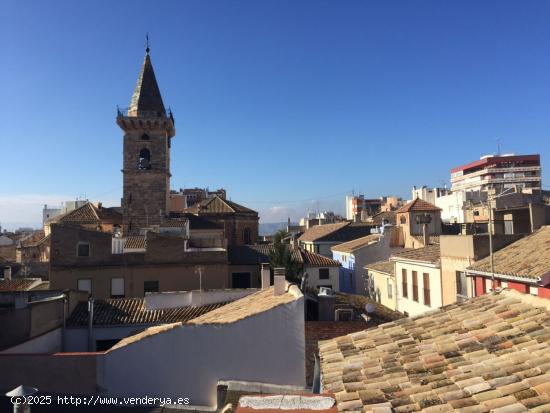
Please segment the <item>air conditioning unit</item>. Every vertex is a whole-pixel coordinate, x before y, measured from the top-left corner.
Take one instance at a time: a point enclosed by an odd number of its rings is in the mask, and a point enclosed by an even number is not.
[[[325,296],[332,296],[333,294],[333,292],[331,288],[327,287],[319,287],[319,291],[318,295]]]
[[[353,319],[354,313],[353,309],[338,309],[336,310],[335,311],[335,321],[352,321]]]

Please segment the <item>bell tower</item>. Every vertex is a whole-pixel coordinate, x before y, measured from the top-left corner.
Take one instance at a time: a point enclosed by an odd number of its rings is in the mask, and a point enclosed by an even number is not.
[[[138,234],[140,229],[160,224],[167,214],[168,199],[170,190],[170,153],[171,139],[175,134],[175,122],[171,112],[166,112],[152,66],[149,48],[147,44],[145,57],[134,93],[131,99],[130,107],[126,111],[118,110],[116,122],[124,133],[123,142],[123,196],[122,200],[123,218],[123,231],[125,235]]]

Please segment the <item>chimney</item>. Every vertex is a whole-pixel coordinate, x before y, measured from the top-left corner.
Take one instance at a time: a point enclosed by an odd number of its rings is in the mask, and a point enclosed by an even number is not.
[[[3,270],[3,278],[6,280],[11,280],[12,278],[12,271],[11,266],[5,266]]]
[[[262,263],[261,266],[261,287],[262,289],[266,289],[270,287],[270,267],[268,263]]]
[[[285,268],[278,267],[280,268],[274,268],[274,295],[278,296],[284,294],[286,289],[285,274]]]
[[[98,209],[102,209],[102,202],[98,202],[97,207]]]
[[[428,230],[428,225],[429,224],[425,223],[423,225],[423,236],[424,246],[428,246],[430,241],[430,236]]]

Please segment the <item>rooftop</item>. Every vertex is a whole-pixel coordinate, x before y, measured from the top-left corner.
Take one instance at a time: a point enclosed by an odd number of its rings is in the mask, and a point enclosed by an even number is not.
[[[269,254],[274,251],[274,244],[258,244],[256,245],[230,246],[228,249],[229,262],[233,265],[255,265],[269,262]],[[289,244],[289,248],[293,261],[306,265],[317,266],[333,266],[340,267],[340,262],[313,252],[306,251]]]
[[[189,324],[225,324],[232,323],[269,310],[281,305],[290,303],[299,299],[302,295],[298,287],[287,282],[286,285],[286,292],[280,295],[274,295],[274,287],[270,287],[262,290],[230,303],[223,307],[205,314],[189,321]]]
[[[493,254],[494,268],[494,273],[519,277],[540,281],[544,277],[550,275],[550,226],[544,226],[531,234],[497,251]],[[491,272],[491,261],[490,256],[478,261],[473,265],[468,268],[468,272]]]
[[[0,292],[27,291],[37,289],[43,289],[44,286],[49,286],[49,282],[40,280],[42,278],[14,278],[10,280],[0,279]]]
[[[104,207],[100,205],[97,206],[90,202],[88,202],[80,207],[61,215],[56,216],[50,219],[49,222],[54,223],[63,223],[83,225],[84,224],[99,224],[102,222],[110,222],[116,224],[122,224],[122,215],[117,208]]]
[[[330,247],[332,251],[335,251],[347,253],[351,253],[357,250],[374,243],[377,243],[382,236],[379,234],[372,234],[356,239]]]
[[[416,212],[426,212],[441,211],[440,208],[430,203],[419,198],[417,198],[402,207],[397,210],[396,213],[404,213],[413,211]]]
[[[311,228],[301,235],[298,240],[304,242],[337,242],[342,243],[366,236],[371,234],[371,229],[376,225],[361,223],[341,222],[341,223],[318,225]]]
[[[200,306],[191,306],[152,310],[145,309],[145,298],[117,298],[119,299],[94,300],[94,325],[100,326],[104,326],[136,324],[162,324],[180,322],[186,322],[225,305],[227,303],[219,303]],[[87,326],[88,320],[88,302],[82,302],[77,304],[67,321],[67,325],[73,327],[83,327]]]
[[[185,210],[186,213],[197,214],[201,215],[208,214],[218,214],[249,213],[257,214],[257,212],[234,202],[224,199],[217,195],[216,195],[193,205]]]
[[[165,115],[165,109],[161,95],[153,68],[148,50],[147,51],[138,79],[134,93],[131,99],[130,105],[128,109],[128,114],[133,116],[141,114],[148,114],[156,113],[158,116]]]
[[[382,411],[411,412],[415,411],[436,412],[456,411],[473,412],[498,412],[547,411],[550,407],[550,329],[548,325],[550,300],[506,290],[497,295],[485,295],[466,302],[450,305],[415,318],[405,318],[370,329],[325,341],[319,343],[323,390],[335,394],[339,411]]]
[[[364,269],[367,269],[388,274],[393,276],[395,273],[395,263],[391,261],[387,260],[383,261],[380,261],[372,263],[365,265]]]
[[[274,295],[274,287],[267,288],[246,296],[188,321],[184,324],[203,325],[221,325],[234,323],[272,309],[279,306],[293,302],[303,297],[298,287],[287,282],[286,285],[286,292],[280,295]],[[180,322],[150,327],[139,333],[123,339],[108,351],[113,351],[119,348],[133,343],[154,335],[166,332],[175,328],[181,327],[184,323]]]
[[[389,260],[396,261],[406,261],[410,260],[422,262],[426,262],[434,264],[438,264],[440,261],[440,248],[439,244],[433,244],[417,249],[406,249],[397,253],[392,254]]]

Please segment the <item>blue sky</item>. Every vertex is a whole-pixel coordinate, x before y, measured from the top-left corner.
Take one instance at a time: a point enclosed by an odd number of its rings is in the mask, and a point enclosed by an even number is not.
[[[172,187],[225,187],[233,200],[259,210],[263,222],[297,219],[309,208],[344,210],[344,195],[352,190],[371,196],[395,194],[409,198],[412,185],[439,185],[449,181],[449,169],[496,151],[498,137],[503,152],[541,153],[545,188],[550,150],[550,1],[487,1],[207,1],[6,1],[0,4],[0,34],[2,41],[0,120],[0,150],[3,170],[0,188],[0,221],[4,226],[37,225],[41,219],[41,205],[82,196],[109,204],[118,204],[122,190],[122,135],[115,122],[116,105],[128,106],[144,54],[145,32],[150,32],[152,59],[165,104],[175,111],[177,133],[172,146]]]

